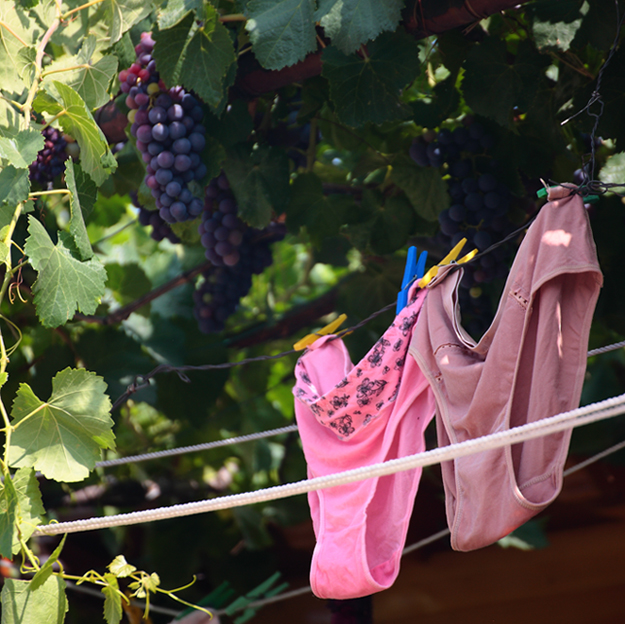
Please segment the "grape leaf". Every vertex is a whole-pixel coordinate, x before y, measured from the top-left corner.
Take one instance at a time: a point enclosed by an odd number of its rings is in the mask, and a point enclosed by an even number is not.
[[[136,567],[128,563],[123,555],[118,555],[107,567],[114,576],[118,578],[123,578],[127,577],[131,574],[136,571]]]
[[[420,69],[418,54],[418,45],[414,39],[405,33],[396,32],[391,34],[385,33],[369,44],[367,56],[362,57],[356,54],[347,56],[332,46],[326,48],[323,53],[323,68],[322,73],[329,81],[331,98],[335,106],[336,114],[343,123],[355,127],[361,126],[368,122],[379,123],[404,119],[410,115],[410,108],[401,102],[400,97],[401,90],[416,78]]]
[[[153,54],[163,79],[168,85],[180,84],[195,91],[204,101],[214,109],[218,109],[224,101],[228,73],[236,58],[233,44],[227,29],[219,22],[216,10],[207,4],[205,21],[201,27],[197,27],[193,15],[189,16],[170,29],[155,31],[154,36],[156,44]]]
[[[286,208],[287,223],[290,230],[297,233],[300,227],[305,226],[315,246],[320,248],[325,238],[338,235],[342,220],[342,215],[336,204],[330,205],[324,195],[321,181],[315,173],[309,172],[298,175],[292,184],[290,201]]]
[[[95,13],[93,21],[98,21],[109,25],[107,31],[111,46],[121,38],[123,34],[140,21],[148,16],[152,10],[152,3],[141,0],[104,0],[100,6],[99,10]]]
[[[122,598],[118,590],[119,588],[118,581],[114,574],[108,573],[104,573],[104,579],[108,584],[101,589],[105,597],[104,606],[104,616],[107,624],[120,624],[122,617],[122,606],[121,602]]]
[[[43,520],[45,513],[38,481],[32,468],[21,468],[14,473],[13,482],[17,496],[17,519],[19,530],[24,541],[28,540],[36,528]],[[13,543],[13,554],[19,553],[20,548],[20,543],[16,536]]]
[[[64,130],[78,141],[81,152],[81,166],[98,186],[116,169],[117,163],[109,148],[106,140],[80,95],[72,88],[57,81],[44,85],[44,90],[40,91],[32,107],[38,112],[46,112],[59,117],[59,121]]]
[[[518,52],[513,64],[508,63],[508,56],[505,42],[489,36],[480,44],[470,50],[464,65],[465,71],[462,87],[466,101],[475,113],[489,117],[505,127],[510,125],[512,118],[512,110],[514,106],[525,107],[531,102],[542,83],[544,66],[550,62],[547,56],[541,56],[531,47],[531,43],[524,41],[519,44]]]
[[[272,70],[278,70],[303,60],[308,53],[316,49],[315,21],[313,17],[315,6],[314,0],[253,0],[247,4],[246,13],[248,20],[246,26],[255,55],[263,67]]]
[[[59,80],[74,89],[86,103],[88,109],[92,110],[101,107],[111,99],[108,90],[111,81],[117,72],[118,60],[114,55],[106,55],[102,57],[95,63],[91,64],[91,55],[88,59],[82,51],[78,54],[73,56],[63,56],[52,62],[45,70],[43,84],[49,83],[54,80]]]
[[[358,49],[360,45],[377,37],[381,32],[394,30],[400,21],[401,13],[404,3],[400,0],[386,0],[382,3],[378,0],[320,0],[319,7],[314,17],[315,21],[319,21],[325,32],[332,40],[333,44],[347,55]]]
[[[38,153],[44,146],[44,141],[42,133],[34,129],[22,130],[12,135],[0,128],[0,157],[7,160],[10,164],[17,168],[27,168],[36,158]]]
[[[440,212],[449,206],[449,197],[445,183],[437,169],[419,167],[409,158],[404,156],[398,158],[394,161],[391,173],[391,180],[404,191],[417,214],[428,221],[436,221]]]
[[[83,217],[83,211],[88,215],[92,210],[97,198],[97,189],[95,185],[82,171],[78,165],[74,165],[70,158],[66,164],[65,178],[67,187],[70,192],[70,215],[69,229],[79,254],[79,259],[85,261],[93,258],[93,251],[88,236]]]
[[[21,53],[25,46],[29,46],[41,36],[41,30],[25,11],[17,7],[12,0],[0,0],[0,84],[3,90],[20,94],[26,86],[21,76],[25,60]]]
[[[82,262],[73,256],[68,246],[74,243],[61,235],[55,246],[41,223],[31,215],[28,230],[30,235],[26,242],[25,250],[32,266],[39,273],[33,288],[35,295],[34,300],[40,320],[46,327],[55,327],[63,324],[73,317],[77,309],[86,314],[94,313],[104,291],[106,272],[99,260],[95,258]]]
[[[229,151],[224,168],[239,207],[239,216],[252,227],[263,228],[269,224],[274,209],[278,214],[283,211],[289,196],[289,173],[288,158],[282,150],[264,145],[259,145],[251,149],[245,144],[240,144]]]
[[[15,525],[17,514],[17,510],[18,500],[14,485],[10,477],[8,472],[3,474],[4,478],[4,482],[0,484],[0,555],[12,559],[13,545],[17,538]]]
[[[621,152],[609,157],[599,173],[599,179],[605,183],[609,183],[622,184],[625,179],[625,153]]]
[[[31,589],[35,590],[42,586],[53,573],[53,566],[58,560],[65,544],[67,534],[65,534],[60,542],[41,567],[32,578]]]
[[[413,232],[416,220],[415,213],[407,198],[402,196],[388,197],[383,208],[374,221],[371,233],[370,245],[373,251],[380,254],[389,254],[404,246],[409,237]]]
[[[581,24],[583,16],[588,12],[589,6],[584,0],[544,0],[528,7],[527,14],[533,17],[532,28],[535,42],[538,48],[547,47],[557,47],[564,51],[568,50]]]
[[[17,169],[11,165],[0,170],[0,206],[4,203],[8,204],[11,209],[21,202],[27,200],[30,187],[29,173],[27,169]]]
[[[43,585],[36,590],[32,588],[32,581],[27,581],[5,578],[1,596],[2,608],[2,624],[63,624],[68,607],[65,591],[66,585],[64,580],[58,576],[50,576]]]
[[[86,370],[66,368],[55,375],[52,381],[52,393],[49,400],[44,402],[38,398],[27,384],[20,384],[12,408],[12,425],[14,429],[9,450],[9,463],[16,467],[32,467],[42,472],[46,478],[64,482],[80,481],[88,476],[89,472],[100,458],[100,448],[114,448],[113,422],[110,416],[111,403],[105,392],[107,386],[101,378]]]
[[[166,6],[159,11],[158,20],[158,25],[160,29],[168,29],[174,26],[184,19],[191,11],[195,11],[195,16],[198,20],[204,17],[204,4],[202,0],[168,0]]]

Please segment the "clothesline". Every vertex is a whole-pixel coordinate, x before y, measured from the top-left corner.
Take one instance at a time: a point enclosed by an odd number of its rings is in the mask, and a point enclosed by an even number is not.
[[[167,519],[275,500],[371,478],[384,476],[411,469],[428,466],[461,457],[522,442],[528,440],[613,417],[625,413],[625,393],[606,400],[507,430],[400,458],[333,474],[249,492],[148,510],[46,525],[37,529],[33,535],[49,535],[79,532]]]
[[[241,610],[248,608],[260,608],[269,604],[279,602],[302,595],[310,594],[313,588],[309,585],[267,598],[258,600],[241,607]],[[625,448],[625,441],[622,441],[565,470],[562,474],[565,478],[608,456]],[[402,552],[402,557],[418,550],[445,537],[450,534],[450,530],[446,528],[416,542],[404,548]],[[102,599],[106,598],[101,591],[81,586],[68,582],[68,588],[77,591]],[[150,609],[156,612],[174,616],[178,616],[182,613],[175,610],[151,604]],[[226,613],[226,609],[210,609],[213,614],[219,616]],[[134,600],[132,604],[144,609],[145,604]]]
[[[194,452],[207,451],[215,448],[247,442],[276,436],[281,434],[294,432],[298,430],[297,425],[290,425],[284,427],[204,443],[164,450],[101,461],[96,463],[96,468],[103,468],[164,458]],[[625,346],[625,341],[622,341],[588,351],[587,358],[624,348]]]

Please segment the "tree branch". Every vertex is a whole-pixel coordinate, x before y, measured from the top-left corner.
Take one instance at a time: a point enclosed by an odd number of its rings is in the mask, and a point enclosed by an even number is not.
[[[405,30],[418,40],[435,34],[439,34],[477,21],[499,12],[525,3],[530,0],[466,0],[462,6],[449,8],[445,13],[429,17],[427,11],[421,10],[421,0],[415,0],[413,12],[405,19]],[[322,49],[308,55],[303,61],[277,71],[264,70],[255,59],[251,56],[247,71],[240,72],[240,76],[236,81],[233,94],[248,97],[256,97],[260,95],[320,74],[322,69],[321,55]]]
[[[131,314],[159,297],[180,286],[191,281],[201,273],[205,271],[213,265],[208,261],[183,273],[162,285],[145,294],[129,304],[105,316],[87,316],[79,313],[74,316],[73,321],[81,321],[103,325],[113,325],[127,319]]]

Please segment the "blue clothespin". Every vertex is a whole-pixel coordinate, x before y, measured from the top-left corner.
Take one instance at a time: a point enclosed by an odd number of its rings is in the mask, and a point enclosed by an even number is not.
[[[425,272],[425,266],[427,258],[427,251],[422,252],[417,262],[417,247],[411,246],[408,250],[407,259],[401,289],[398,294],[396,310],[396,315],[408,304],[408,294],[411,284],[417,279],[421,279]]]

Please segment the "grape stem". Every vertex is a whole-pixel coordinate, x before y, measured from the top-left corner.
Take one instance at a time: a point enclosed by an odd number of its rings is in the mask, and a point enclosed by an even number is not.
[[[105,0],[92,0],[92,1],[75,8],[69,11],[62,15],[61,20],[64,21],[69,17],[74,14],[80,11],[95,5],[102,3]]]
[[[93,67],[86,63],[85,64],[81,64],[60,69],[55,69],[46,71],[41,74],[41,78],[44,78],[49,75],[56,73],[71,71],[79,69],[87,69]]]
[[[53,34],[58,28],[60,24],[60,20],[58,18],[53,21],[37,46],[35,61],[35,66],[36,78],[30,88],[25,102],[23,106],[23,110],[22,129],[27,130],[30,126],[30,122],[32,103],[38,90],[41,79],[41,72],[44,53],[46,47]]]
[[[240,14],[232,14],[224,15],[219,17],[219,21],[223,23],[234,22],[247,21],[247,17],[243,14],[239,13]]]

